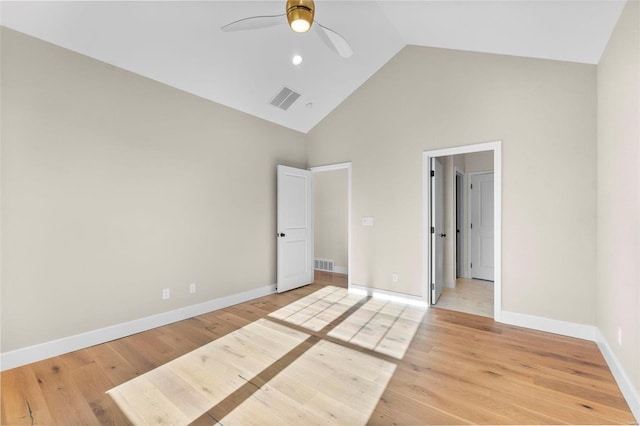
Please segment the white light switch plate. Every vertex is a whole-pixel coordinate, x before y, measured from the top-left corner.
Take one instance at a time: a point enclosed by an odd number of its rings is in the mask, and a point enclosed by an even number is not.
[[[362,220],[362,225],[365,226],[373,226],[374,224],[374,218],[372,217],[363,217]]]

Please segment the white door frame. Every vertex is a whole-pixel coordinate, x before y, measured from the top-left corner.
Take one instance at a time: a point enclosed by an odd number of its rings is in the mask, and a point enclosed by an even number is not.
[[[347,282],[348,290],[351,289],[352,276],[351,272],[352,256],[352,230],[351,232],[352,223],[352,162],[345,162],[340,163],[311,167],[308,169],[314,174],[320,172],[324,172],[345,169],[347,170],[347,183],[348,197],[347,204],[348,210],[347,214],[348,216],[347,220],[348,226],[347,270]]]
[[[423,195],[423,254],[422,258],[423,266],[423,299],[430,305],[430,293],[431,261],[430,234],[431,212],[429,207],[431,196],[430,174],[431,166],[431,158],[485,151],[493,151],[494,161],[494,259],[494,320],[500,321],[502,314],[502,282],[501,267],[502,261],[501,232],[502,176],[501,148],[502,142],[498,140],[490,142],[427,151],[423,152],[423,173],[422,177]]]

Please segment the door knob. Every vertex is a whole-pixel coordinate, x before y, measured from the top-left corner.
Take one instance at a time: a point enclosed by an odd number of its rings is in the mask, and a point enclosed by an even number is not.
[[[442,233],[439,235],[443,238],[446,237],[446,233]]]
[[[285,234],[284,233],[280,233],[279,236],[280,237],[285,237]]]

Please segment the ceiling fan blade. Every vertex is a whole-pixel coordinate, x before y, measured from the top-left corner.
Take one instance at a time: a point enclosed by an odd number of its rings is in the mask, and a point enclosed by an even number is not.
[[[315,32],[326,45],[335,52],[344,58],[348,58],[353,55],[353,51],[349,43],[339,34],[335,31],[329,28],[322,25],[316,21],[313,22],[316,24],[313,28],[315,28]]]
[[[256,16],[245,18],[232,22],[221,27],[221,30],[225,32],[239,31],[259,29],[276,26],[287,22],[286,13],[285,14],[275,15]]]

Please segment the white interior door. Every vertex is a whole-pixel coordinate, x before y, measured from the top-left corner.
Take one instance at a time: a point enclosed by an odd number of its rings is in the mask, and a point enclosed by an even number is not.
[[[471,222],[470,226],[471,238],[471,276],[475,278],[494,281],[494,175],[492,171],[491,173],[472,175],[471,180]]]
[[[455,193],[456,205],[455,209],[456,235],[455,234],[456,242],[456,278],[464,276],[463,259],[463,245],[462,230],[464,229],[463,198],[464,186],[463,179],[463,175],[459,173],[456,173],[455,182]]]
[[[313,206],[312,175],[310,171],[279,165],[277,169],[277,292],[281,293],[313,282]]]
[[[432,228],[432,260],[431,303],[436,304],[444,288],[444,239],[446,236],[444,229],[444,198],[443,167],[441,161],[437,158],[432,158],[432,165],[431,194],[432,222],[431,224]]]

